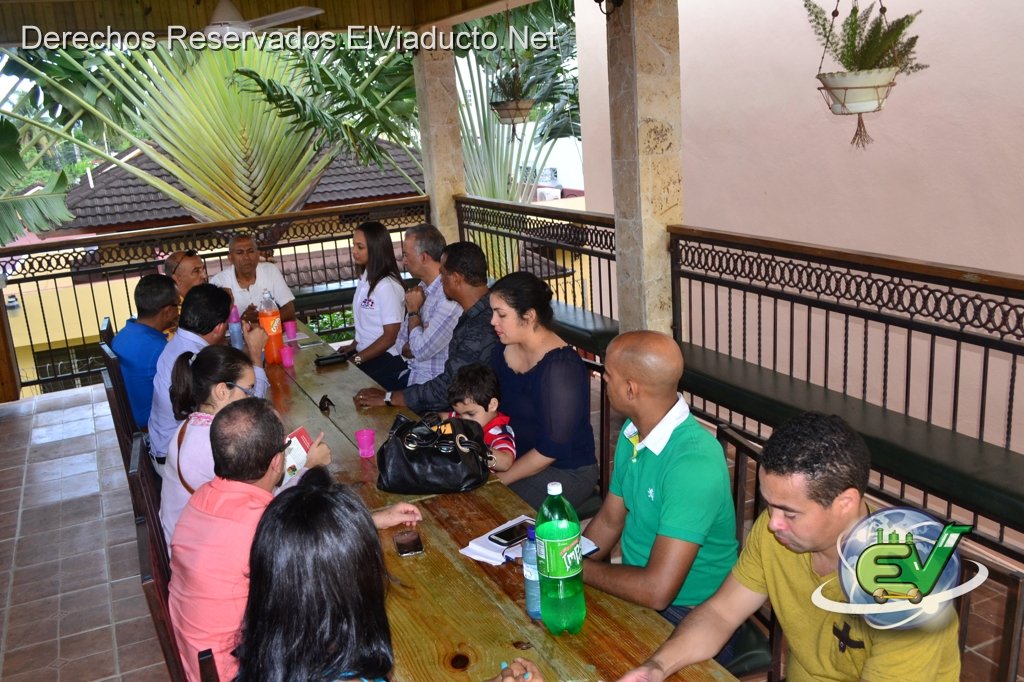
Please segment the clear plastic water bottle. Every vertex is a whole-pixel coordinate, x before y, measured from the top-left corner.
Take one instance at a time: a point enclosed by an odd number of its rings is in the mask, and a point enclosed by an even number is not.
[[[572,634],[578,633],[582,627],[586,616],[586,607],[583,588],[581,530],[577,515],[571,504],[562,497],[562,487],[560,482],[550,482],[547,489],[548,496],[538,512],[536,523],[537,561],[541,594],[541,613],[544,624],[552,634],[558,635],[566,631]]]
[[[230,314],[228,320],[228,326],[230,342],[231,346],[239,350],[245,351],[245,344],[240,315],[236,305],[232,305]]]
[[[280,350],[283,344],[283,338],[282,323],[279,309],[270,292],[265,290],[258,311],[259,321],[268,337],[264,350],[264,356],[266,364],[281,364]]]
[[[541,620],[541,601],[537,562],[537,546],[535,529],[532,525],[527,528],[527,538],[523,544],[522,555],[525,592],[525,611],[533,620]]]

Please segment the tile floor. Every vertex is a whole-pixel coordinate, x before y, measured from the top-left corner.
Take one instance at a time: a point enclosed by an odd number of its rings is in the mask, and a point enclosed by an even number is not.
[[[101,386],[93,386],[0,405],[0,440],[8,446],[0,450],[0,679],[7,681],[90,681],[94,680],[157,681],[169,679],[141,590],[130,499],[106,399]],[[961,679],[976,682],[994,680],[995,668],[992,659],[999,650],[1004,593],[987,583],[976,594]],[[592,395],[597,409],[599,396],[596,383]],[[621,425],[621,416],[612,420],[614,431]],[[1016,680],[1024,682],[1024,662]],[[593,420],[596,433],[599,412],[595,410]]]
[[[78,389],[0,405],[0,489],[0,678],[6,681],[164,680],[169,679],[140,585],[133,518],[125,474],[102,386]]]

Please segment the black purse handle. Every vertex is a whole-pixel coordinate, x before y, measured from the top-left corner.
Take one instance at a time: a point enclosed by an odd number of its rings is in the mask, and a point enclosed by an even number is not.
[[[432,415],[425,418],[402,437],[403,445],[410,450],[415,450],[421,447],[434,447],[443,454],[450,454],[457,449],[464,454],[471,454],[482,460],[486,460],[484,448],[481,444],[460,433],[455,433],[451,441],[442,440],[442,435],[434,427],[444,422]]]

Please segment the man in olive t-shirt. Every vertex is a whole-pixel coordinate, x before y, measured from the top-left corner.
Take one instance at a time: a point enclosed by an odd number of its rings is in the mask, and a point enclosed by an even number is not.
[[[947,609],[939,620],[911,630],[875,630],[857,616],[824,611],[811,603],[811,593],[826,582],[825,596],[841,602],[842,596],[835,580],[839,562],[837,539],[869,512],[863,497],[870,470],[870,457],[862,438],[838,417],[806,412],[775,430],[760,456],[759,488],[768,509],[754,523],[736,566],[716,594],[692,612],[645,664],[627,673],[620,682],[659,682],[681,667],[710,658],[734,629],[770,599],[788,642],[787,681],[884,682],[956,682],[959,678],[958,620],[953,609]]]

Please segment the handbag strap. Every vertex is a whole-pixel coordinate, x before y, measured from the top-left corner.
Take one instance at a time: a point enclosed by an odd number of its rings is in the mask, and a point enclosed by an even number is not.
[[[176,467],[179,480],[190,496],[196,491],[185,481],[181,469],[182,451],[181,449],[185,434],[190,419],[186,419],[183,424],[177,438],[178,452]]]

